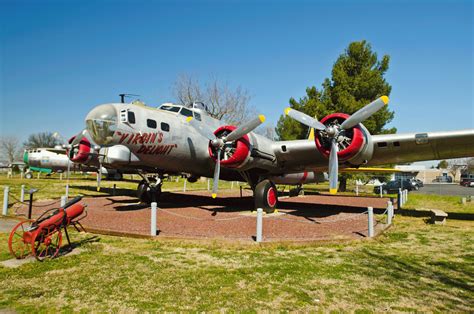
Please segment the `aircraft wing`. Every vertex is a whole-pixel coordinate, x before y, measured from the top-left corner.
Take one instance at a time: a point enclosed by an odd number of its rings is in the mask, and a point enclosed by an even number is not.
[[[397,163],[402,163],[427,160],[437,160],[455,158],[470,157],[474,157],[474,129],[443,132],[417,133],[374,135],[372,137],[374,148],[372,159],[368,163],[369,166]]]
[[[66,152],[66,149],[64,148],[45,148],[45,150],[55,153],[60,154],[64,154],[65,156]]]

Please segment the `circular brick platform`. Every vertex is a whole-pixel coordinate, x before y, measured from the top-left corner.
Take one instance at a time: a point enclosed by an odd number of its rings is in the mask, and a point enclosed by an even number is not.
[[[321,195],[310,195],[291,198],[281,198],[278,208],[279,213],[264,215],[263,226],[263,241],[300,241],[350,239],[364,238],[367,234],[367,215],[362,213],[370,206],[380,213],[384,211],[388,199]],[[251,211],[253,207],[253,198],[247,195],[241,198],[238,191],[222,191],[217,199],[212,199],[207,191],[194,191],[185,193],[176,192],[163,194],[158,206],[158,237],[224,239],[252,241],[256,231],[256,213]],[[150,207],[138,203],[136,198],[124,196],[104,197],[83,198],[83,203],[87,204],[88,215],[82,222],[85,227],[99,231],[119,234],[142,235],[150,235]],[[33,213],[35,217],[47,209],[57,207],[58,202],[47,207],[52,201],[36,202]],[[25,215],[28,207],[24,205],[17,208],[17,214]]]

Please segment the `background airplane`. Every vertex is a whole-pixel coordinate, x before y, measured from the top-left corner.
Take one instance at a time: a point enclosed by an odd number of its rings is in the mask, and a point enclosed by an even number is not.
[[[55,173],[60,173],[67,172],[69,163],[69,171],[93,172],[97,172],[99,164],[98,163],[94,164],[77,163],[73,162],[68,158],[66,150],[60,146],[53,148],[34,148],[25,150],[23,156],[23,160],[28,168],[25,174],[25,178],[30,179],[33,177],[33,172],[39,172],[48,174]],[[108,179],[121,180],[122,178],[122,172],[117,169],[107,169],[103,166],[101,169],[101,175],[106,175]]]
[[[361,123],[388,103],[388,97],[382,96],[353,114],[334,113],[325,117],[320,121],[288,107],[285,111],[288,116],[316,130],[314,140],[273,141],[252,131],[265,121],[265,117],[260,115],[238,127],[226,124],[209,116],[204,105],[197,103],[187,106],[165,104],[157,108],[149,107],[140,102],[103,104],[92,109],[85,118],[86,128],[71,141],[72,155],[76,162],[85,162],[96,153],[100,164],[117,169],[127,168],[136,170],[143,178],[138,187],[138,195],[141,201],[159,200],[164,175],[185,173],[191,182],[202,176],[214,178],[212,196],[217,197],[218,179],[247,181],[254,192],[255,206],[272,213],[277,204],[277,191],[274,183],[281,179],[299,177],[309,172],[316,180],[324,178],[324,172],[329,172],[330,192],[336,193],[339,168],[351,168],[426,160],[444,159],[474,156],[474,130],[443,132],[373,135]],[[88,137],[97,145],[91,144]]]

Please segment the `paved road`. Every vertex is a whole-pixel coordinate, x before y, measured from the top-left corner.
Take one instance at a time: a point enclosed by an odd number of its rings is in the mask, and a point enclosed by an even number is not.
[[[413,191],[410,193],[421,194],[430,194],[447,195],[466,196],[471,195],[469,196],[474,196],[474,188],[470,187],[465,187],[458,184],[427,184],[418,191]]]

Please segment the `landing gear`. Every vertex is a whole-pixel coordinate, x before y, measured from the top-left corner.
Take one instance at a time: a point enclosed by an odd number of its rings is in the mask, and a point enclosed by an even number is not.
[[[33,177],[33,176],[32,172],[26,172],[25,174],[25,178],[28,179],[32,179]]]
[[[257,184],[254,190],[255,208],[261,208],[267,213],[272,213],[275,211],[278,201],[278,192],[275,185],[271,180],[265,179]]]
[[[140,202],[148,204],[152,202],[157,202],[161,195],[161,190],[162,182],[161,178],[144,178],[139,184],[137,190],[137,196],[140,200]]]

